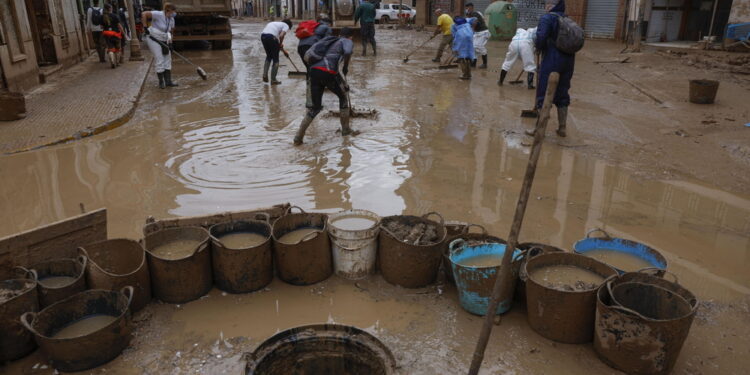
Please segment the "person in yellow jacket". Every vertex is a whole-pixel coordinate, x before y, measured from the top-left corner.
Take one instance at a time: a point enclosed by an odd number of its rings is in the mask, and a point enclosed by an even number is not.
[[[437,27],[435,31],[434,36],[442,33],[442,38],[440,44],[438,48],[436,57],[431,61],[436,62],[440,62],[444,50],[447,46],[451,45],[453,39],[452,36],[451,28],[454,22],[452,17],[445,12],[441,9],[435,9],[435,15],[438,16],[437,23]]]

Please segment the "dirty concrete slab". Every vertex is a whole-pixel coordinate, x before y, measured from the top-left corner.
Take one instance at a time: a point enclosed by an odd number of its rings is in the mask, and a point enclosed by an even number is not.
[[[352,125],[363,133],[347,140],[335,134],[339,119],[320,116],[312,125],[304,147],[294,148],[290,141],[304,113],[304,80],[285,78],[286,65],[280,72],[283,84],[272,87],[260,83],[262,56],[258,23],[236,23],[233,51],[187,51],[188,55],[209,71],[211,80],[202,82],[191,67],[177,62],[174,70],[181,87],[157,91],[155,77],[149,77],[140,110],[126,126],[79,142],[0,158],[0,170],[13,176],[0,186],[0,237],[77,214],[81,202],[87,207],[108,207],[109,236],[138,238],[146,216],[194,215],[259,207],[289,201],[308,209],[329,212],[352,208],[368,209],[382,215],[439,211],[448,219],[480,223],[499,238],[507,235],[528,154],[522,129],[531,124],[517,116],[533,101],[532,92],[521,87],[496,87],[496,71],[478,71],[471,83],[459,82],[457,72],[426,70],[432,50],[416,52],[405,66],[400,53],[420,38],[387,30],[377,31],[382,51],[376,59],[354,56],[350,79],[354,105],[380,110],[379,119],[357,119]],[[711,145],[740,143],[747,136],[730,128],[747,111],[736,98],[748,89],[742,79],[728,80],[716,106],[692,110],[683,92],[665,89],[649,80],[664,76],[667,83],[682,81],[690,66],[670,67],[674,61],[644,54],[627,64],[645,64],[651,68],[609,67],[627,79],[640,80],[671,108],[655,107],[653,100],[594,67],[592,60],[620,47],[593,41],[581,55],[573,84],[572,133],[566,141],[550,137],[544,149],[521,239],[546,243],[568,249],[592,227],[603,227],[614,235],[637,239],[662,251],[682,283],[704,301],[678,363],[675,373],[742,373],[748,365],[750,343],[748,255],[750,251],[750,194],[745,190],[749,169],[729,152],[707,152]],[[138,327],[132,347],[112,363],[85,373],[238,373],[242,355],[279,330],[302,324],[332,321],[366,328],[391,347],[405,374],[460,373],[467,367],[482,320],[461,310],[454,287],[444,284],[412,291],[395,287],[376,276],[356,284],[336,277],[310,287],[293,287],[276,279],[266,290],[246,295],[224,295],[215,289],[205,298],[181,306],[153,304],[134,318]],[[493,331],[483,373],[617,373],[598,360],[590,345],[558,345],[535,334],[526,323],[523,306],[516,306]],[[45,374],[52,371],[32,368],[43,360],[39,353],[5,367],[11,373]],[[709,115],[717,121],[714,131],[693,142]],[[490,43],[493,66],[498,66],[504,43]],[[662,128],[681,129],[691,137],[659,133]],[[338,108],[335,98],[326,93],[325,108]],[[637,78],[625,69],[642,69],[650,75]],[[699,72],[721,78],[725,72]]]

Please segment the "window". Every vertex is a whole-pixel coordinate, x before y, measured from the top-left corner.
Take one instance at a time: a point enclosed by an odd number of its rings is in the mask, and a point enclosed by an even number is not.
[[[0,1],[0,27],[2,27],[2,40],[3,44],[7,44],[9,53],[12,61],[16,62],[26,58],[25,54],[24,45],[21,32],[19,25],[19,19],[17,9],[17,0],[12,0],[8,1]]]

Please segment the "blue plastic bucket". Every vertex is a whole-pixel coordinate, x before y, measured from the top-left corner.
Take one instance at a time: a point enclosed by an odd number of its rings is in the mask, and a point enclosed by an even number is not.
[[[611,237],[608,233],[601,229],[593,229],[587,233],[586,238],[575,243],[574,248],[574,252],[585,256],[589,252],[595,250],[605,250],[623,253],[636,257],[648,263],[648,268],[655,268],[662,271],[661,274],[667,269],[667,260],[660,252],[646,245],[630,240]],[[624,270],[610,264],[614,268],[621,274],[628,272],[634,272],[639,270]],[[602,233],[604,237],[592,237],[591,235],[596,232]],[[606,263],[606,259],[601,261]]]
[[[505,252],[506,244],[494,243],[471,246],[465,246],[466,242],[461,239],[457,239],[450,243],[450,260],[459,296],[460,305],[468,312],[481,316],[486,314],[490,301],[494,284],[501,266],[474,267],[461,264],[469,259],[486,255],[494,255],[502,257]],[[499,303],[495,314],[501,314],[507,312],[512,304],[512,298]],[[517,249],[512,254],[515,262],[523,252]]]

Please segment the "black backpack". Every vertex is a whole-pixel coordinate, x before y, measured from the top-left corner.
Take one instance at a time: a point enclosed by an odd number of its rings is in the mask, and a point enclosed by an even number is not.
[[[327,36],[314,44],[305,54],[304,59],[308,64],[312,64],[316,63],[322,60],[326,56],[327,52],[335,42],[339,41],[339,37],[333,36]]]
[[[102,26],[103,24],[103,17],[101,9],[92,8],[92,24],[95,26]]]
[[[554,45],[561,51],[568,54],[574,54],[583,48],[585,38],[584,35],[584,30],[575,22],[571,18],[554,13],[558,19],[558,35]]]

